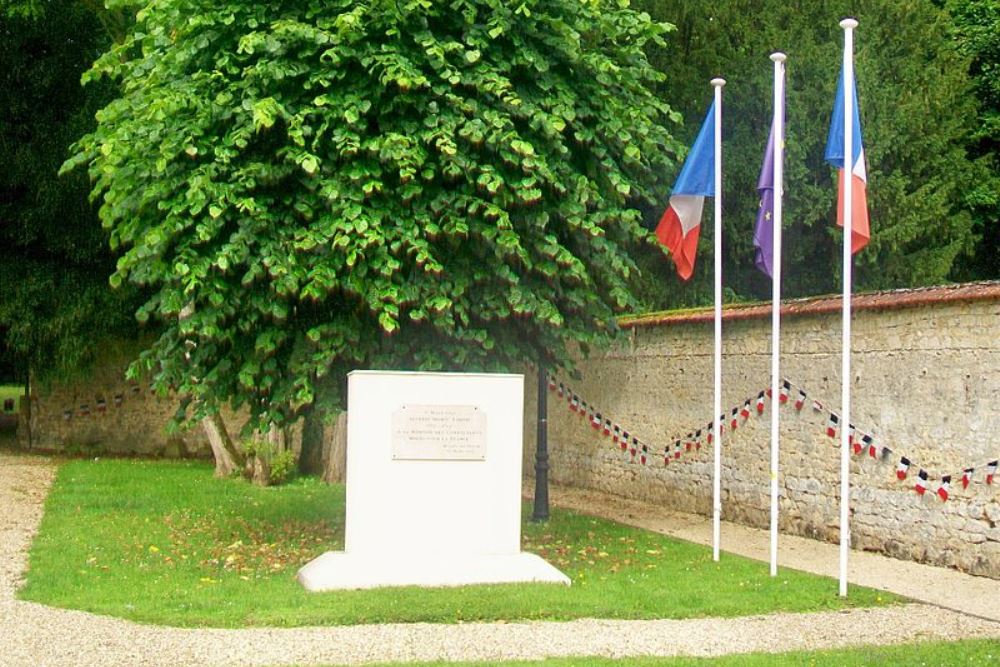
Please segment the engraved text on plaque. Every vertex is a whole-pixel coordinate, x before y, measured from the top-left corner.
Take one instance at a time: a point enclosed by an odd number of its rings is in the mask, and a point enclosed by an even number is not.
[[[392,413],[392,459],[397,460],[486,460],[486,415],[478,406],[464,405],[430,405],[404,404]]]

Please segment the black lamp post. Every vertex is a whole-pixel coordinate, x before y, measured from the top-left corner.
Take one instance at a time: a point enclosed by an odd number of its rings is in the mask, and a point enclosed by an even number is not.
[[[548,461],[547,436],[547,382],[546,373],[543,367],[539,364],[538,369],[537,396],[537,428],[535,470],[535,484],[534,505],[531,520],[536,523],[549,520],[548,473],[549,465]]]

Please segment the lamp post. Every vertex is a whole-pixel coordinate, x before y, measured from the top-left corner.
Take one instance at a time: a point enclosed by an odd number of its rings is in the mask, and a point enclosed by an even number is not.
[[[535,487],[533,513],[530,519],[534,522],[543,522],[549,520],[548,475],[547,420],[547,382],[545,368],[540,363],[538,367],[537,390],[537,430],[535,464]]]

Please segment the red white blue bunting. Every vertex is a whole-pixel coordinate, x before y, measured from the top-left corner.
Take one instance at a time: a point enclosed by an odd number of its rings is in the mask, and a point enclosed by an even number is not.
[[[918,471],[911,488],[921,496],[932,490],[943,502],[950,498],[952,479],[959,479],[963,490],[975,482],[993,486],[998,467],[998,458],[979,465],[964,467],[958,472],[933,475],[923,467],[913,464],[911,459],[878,442],[873,433],[860,429],[854,424],[848,424],[850,446],[855,457],[867,457],[881,463],[896,461],[895,473],[898,481],[906,483],[912,467]],[[548,382],[549,389],[565,399],[570,410],[582,416],[589,415],[592,426],[630,455],[630,462],[646,465],[650,463],[649,452],[661,451],[661,447],[640,438],[619,422],[585,401],[564,382],[550,374]],[[668,466],[682,458],[683,454],[699,450],[703,442],[712,445],[714,422],[710,421],[703,426],[671,440],[662,447],[663,466]],[[757,416],[761,416],[771,395],[770,390],[765,388],[754,397],[746,399],[718,417],[720,433],[734,432],[752,416],[751,406],[755,404]],[[786,406],[795,397],[791,404],[797,412],[801,412],[811,397],[804,389],[788,380],[783,378],[778,398],[779,405]],[[826,409],[821,401],[812,399],[813,413],[826,414],[826,435],[838,443],[837,437],[843,425],[838,412]]]

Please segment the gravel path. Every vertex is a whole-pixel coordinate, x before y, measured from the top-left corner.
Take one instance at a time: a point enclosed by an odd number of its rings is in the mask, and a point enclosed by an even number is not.
[[[295,629],[196,630],[142,625],[82,612],[61,610],[15,600],[13,595],[25,567],[26,551],[41,516],[43,500],[55,467],[45,459],[0,454],[0,663],[7,667],[127,665],[143,666],[218,665],[360,664],[375,661],[536,659],[553,656],[600,655],[615,657],[646,655],[687,655],[706,656],[757,651],[775,651],[974,637],[1000,637],[1000,624],[925,605],[806,614],[781,614],[730,619],[627,621],[583,620],[576,621],[447,625],[427,624],[401,624]]]

